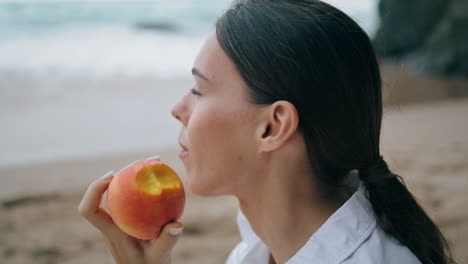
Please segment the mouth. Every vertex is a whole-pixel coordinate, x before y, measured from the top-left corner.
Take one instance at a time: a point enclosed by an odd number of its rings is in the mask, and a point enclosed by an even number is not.
[[[179,142],[179,144],[181,148],[181,150],[180,150],[178,155],[181,160],[182,160],[188,156],[188,150],[186,146]]]

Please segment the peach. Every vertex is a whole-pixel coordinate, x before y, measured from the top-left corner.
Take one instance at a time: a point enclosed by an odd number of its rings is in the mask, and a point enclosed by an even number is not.
[[[107,207],[113,220],[120,229],[126,233],[136,238],[146,240],[157,238],[159,236],[162,226],[168,222],[177,221],[182,215],[185,203],[185,192],[181,181],[176,172],[166,164],[156,160],[150,160],[148,161],[141,161],[115,174],[108,188],[107,195]]]

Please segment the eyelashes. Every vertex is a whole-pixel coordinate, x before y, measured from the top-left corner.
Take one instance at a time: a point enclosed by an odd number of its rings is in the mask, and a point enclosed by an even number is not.
[[[193,88],[190,90],[192,94],[199,96],[202,94],[197,90]]]

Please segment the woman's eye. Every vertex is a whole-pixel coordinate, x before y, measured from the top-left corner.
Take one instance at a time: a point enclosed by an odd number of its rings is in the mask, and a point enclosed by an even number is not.
[[[197,95],[201,95],[201,93],[197,90],[193,88],[192,87],[191,92],[192,94]]]

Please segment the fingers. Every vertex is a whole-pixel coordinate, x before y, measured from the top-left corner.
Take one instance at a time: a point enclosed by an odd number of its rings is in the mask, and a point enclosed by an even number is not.
[[[98,179],[91,183],[82,199],[78,208],[78,212],[97,228],[102,231],[105,232],[115,228],[115,225],[111,218],[106,211],[100,208],[100,204],[102,195],[106,190],[111,180],[113,175],[113,170],[102,177],[103,178]]]
[[[182,233],[183,229],[183,225],[178,222],[174,223],[170,223],[165,225],[159,237],[158,238],[148,242],[145,246],[146,247],[145,252],[148,261],[152,263],[158,263],[157,260],[169,259],[171,251],[180,237]]]
[[[103,193],[105,192],[109,185],[114,174],[112,170],[101,178],[96,180],[90,184],[78,208],[79,213],[98,229],[106,233],[113,230],[118,230],[118,228],[115,224],[110,216],[104,209],[100,208]],[[142,160],[137,160],[129,164],[121,169],[120,169],[118,173],[128,168],[141,161]],[[160,156],[154,156],[146,159],[147,160],[155,160],[160,161]]]
[[[146,161],[153,160],[160,161],[160,156],[158,155],[156,156],[150,157],[145,159]]]

